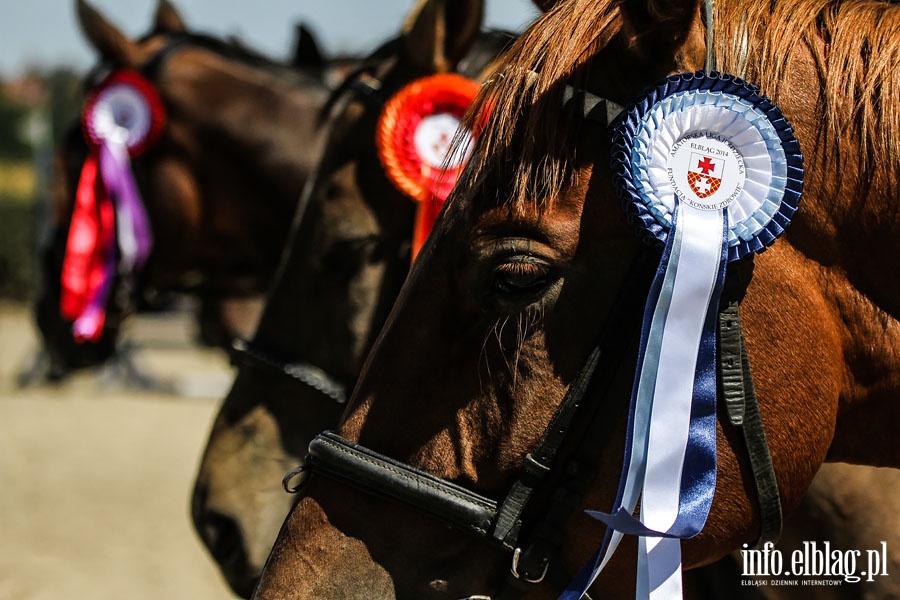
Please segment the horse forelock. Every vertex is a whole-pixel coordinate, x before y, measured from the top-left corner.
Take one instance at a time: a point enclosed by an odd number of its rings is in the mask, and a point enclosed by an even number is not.
[[[477,147],[464,177],[469,183],[482,182],[488,173],[499,178],[509,195],[496,199],[499,203],[548,205],[574,173],[574,145],[570,141],[572,116],[562,110],[562,96],[565,85],[578,82],[591,58],[621,29],[618,4],[609,0],[566,0],[538,19],[515,43],[497,66],[495,76],[486,82],[465,119],[468,128],[479,132]],[[513,144],[517,136],[528,143]]]
[[[787,103],[792,95],[813,94],[819,111],[819,139],[831,141],[824,155],[837,162],[850,152],[859,163],[859,185],[865,185],[875,167],[886,172],[891,183],[900,183],[900,161],[886,158],[900,154],[900,32],[900,5],[879,0],[844,2],[837,0],[719,0],[715,5],[716,53],[720,70],[748,78],[775,100]],[[530,203],[548,209],[575,172],[575,144],[571,142],[580,117],[564,110],[561,101],[565,84],[580,86],[597,54],[624,28],[618,2],[607,0],[564,0],[537,21],[519,39],[497,69],[501,75],[486,83],[466,119],[465,125],[481,133],[462,189],[483,183],[488,175],[496,177],[497,189],[482,187],[481,192],[503,189],[504,197],[483,196],[481,200],[515,204]],[[787,69],[791,56],[802,47],[813,54],[819,79],[810,81],[810,89],[788,89],[783,85],[790,74]]]

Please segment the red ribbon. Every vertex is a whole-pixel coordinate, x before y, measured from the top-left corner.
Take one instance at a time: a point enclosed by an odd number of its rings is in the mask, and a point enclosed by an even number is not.
[[[105,320],[105,302],[113,275],[109,262],[110,253],[114,252],[115,230],[115,218],[114,209],[99,174],[99,154],[95,149],[88,156],[83,166],[76,194],[62,270],[60,307],[62,316],[73,321],[83,317],[89,317],[82,327],[74,328],[76,339],[96,341],[100,336]]]
[[[451,166],[445,170],[426,163],[416,148],[414,140],[416,132],[423,120],[430,116],[444,114],[460,119],[478,92],[479,84],[458,74],[439,74],[416,80],[398,91],[385,106],[379,121],[376,138],[378,154],[386,173],[395,186],[418,204],[412,240],[412,257],[415,257],[431,230],[445,201],[462,171],[464,164]]]

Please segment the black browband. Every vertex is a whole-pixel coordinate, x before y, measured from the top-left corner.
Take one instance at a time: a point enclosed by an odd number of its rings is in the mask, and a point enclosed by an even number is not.
[[[566,522],[579,504],[600,463],[601,453],[627,403],[613,403],[609,391],[626,355],[633,366],[644,301],[659,259],[658,252],[645,248],[626,279],[598,342],[567,391],[537,446],[524,457],[522,469],[505,498],[498,502],[326,431],[311,441],[303,470],[317,473],[370,494],[396,501],[512,552],[512,565],[505,590],[491,600],[512,600],[523,596],[531,585],[543,581],[548,573],[565,586],[566,577],[551,561],[561,543]],[[739,428],[746,445],[756,485],[762,531],[756,545],[777,539],[781,530],[781,507],[775,475],[759,412],[738,313],[738,304],[751,278],[753,259],[729,265],[720,311],[719,370],[725,409],[731,424]],[[588,119],[607,127],[622,108],[614,103],[587,92],[566,88],[563,103],[573,105]],[[585,403],[589,390],[601,397],[600,403]]]
[[[156,80],[166,62],[180,49],[191,43],[191,36],[187,34],[173,34],[162,48],[158,51],[145,63],[141,66],[140,71],[142,74],[152,81]]]

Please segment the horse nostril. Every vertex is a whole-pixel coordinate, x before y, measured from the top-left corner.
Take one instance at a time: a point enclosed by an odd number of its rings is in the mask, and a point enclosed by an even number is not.
[[[51,358],[46,374],[46,379],[51,382],[58,382],[65,378],[69,373],[69,369],[62,361],[57,358]]]
[[[219,564],[223,574],[234,592],[241,598],[250,598],[260,575],[250,567],[243,537],[235,520],[216,511],[203,508],[199,500],[205,500],[206,493],[194,492],[194,524],[201,538],[215,561]]]

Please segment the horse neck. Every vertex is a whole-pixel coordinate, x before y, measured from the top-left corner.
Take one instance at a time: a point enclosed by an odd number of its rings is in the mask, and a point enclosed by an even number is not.
[[[845,143],[837,155],[826,137],[805,135],[807,163],[805,189],[800,209],[787,233],[791,242],[807,256],[844,276],[848,284],[872,306],[872,310],[881,311],[892,320],[900,318],[900,281],[891,275],[900,269],[900,211],[900,194],[891,182],[893,165],[888,160],[864,170],[858,159],[858,147]]]
[[[327,99],[327,88],[318,81],[306,80],[293,84],[261,70],[226,61],[216,62],[203,93],[210,96],[196,105],[197,135],[201,148],[198,154],[201,166],[213,176],[226,167],[253,172],[254,177],[262,177],[277,190],[295,202],[318,155],[317,133],[319,112]]]
[[[825,94],[818,85],[818,78],[796,60],[782,90],[806,89],[796,102],[782,94],[779,104],[793,124],[805,154],[805,187],[799,210],[787,232],[786,241],[814,266],[805,277],[809,285],[818,287],[830,310],[830,322],[821,322],[816,326],[823,329],[835,327],[839,335],[845,377],[840,395],[834,437],[827,459],[881,466],[900,466],[900,449],[892,438],[900,422],[900,404],[894,401],[900,389],[900,281],[885,275],[900,270],[900,214],[894,209],[900,202],[893,181],[891,161],[863,162],[860,145],[851,134],[841,138],[839,148],[823,124],[816,101]],[[790,266],[784,270],[790,276]]]
[[[900,392],[900,323],[852,284],[843,268],[821,266],[818,279],[825,299],[829,304],[834,317],[832,323],[821,323],[822,327],[836,326],[839,333],[842,347],[845,376],[844,388],[840,395],[834,437],[828,453],[828,460],[900,468],[900,447],[896,442],[896,432],[900,424],[900,403],[896,400]]]

